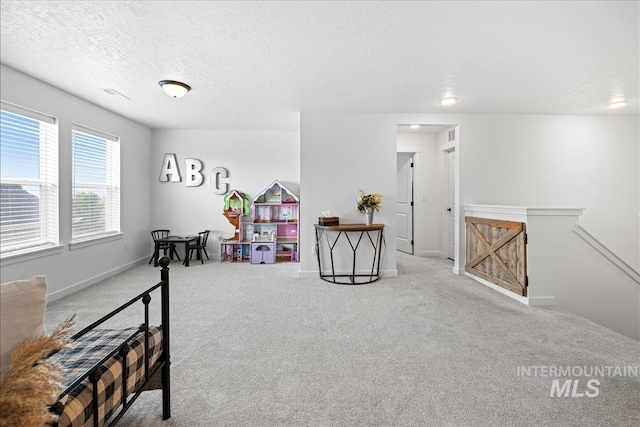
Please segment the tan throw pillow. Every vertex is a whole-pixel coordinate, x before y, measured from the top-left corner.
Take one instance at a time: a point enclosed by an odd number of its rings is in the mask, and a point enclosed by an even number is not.
[[[0,297],[0,377],[4,376],[9,369],[11,352],[15,345],[44,334],[44,317],[46,306],[46,276],[36,276],[27,280],[20,280],[1,284]]]

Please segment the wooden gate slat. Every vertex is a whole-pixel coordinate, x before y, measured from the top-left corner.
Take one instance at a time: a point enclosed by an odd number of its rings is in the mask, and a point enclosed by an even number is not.
[[[504,235],[497,241],[492,245],[495,247],[494,251],[496,252],[512,239],[518,235],[522,230],[512,229]],[[474,267],[482,261],[489,256],[489,253],[485,251],[475,257],[471,260],[467,262],[467,266]]]
[[[505,228],[522,229],[523,223],[519,222],[502,220],[492,219],[473,217],[466,217],[464,222],[470,223],[486,225],[493,227]]]
[[[507,289],[520,295],[526,296],[527,292],[526,273],[526,249],[525,240],[526,224],[517,222],[482,218],[468,217],[464,219],[467,225],[467,263],[464,269],[471,273]]]
[[[520,283],[518,279],[500,257],[496,254],[491,245],[484,237],[476,227],[472,225],[471,229],[485,249],[489,254],[490,257],[518,284],[525,285],[522,283]],[[520,233],[517,231],[516,235]]]

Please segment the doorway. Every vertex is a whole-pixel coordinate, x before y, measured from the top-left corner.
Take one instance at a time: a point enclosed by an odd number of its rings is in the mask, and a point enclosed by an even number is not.
[[[455,236],[456,206],[455,196],[456,156],[455,148],[445,151],[445,198],[444,231],[445,239],[443,250],[443,256],[455,261],[455,245],[456,247]]]
[[[423,257],[455,258],[455,253],[458,249],[456,243],[456,199],[457,177],[456,158],[458,135],[458,126],[454,124],[397,124],[397,131],[397,215],[396,225],[397,231],[397,249],[410,254]],[[407,179],[405,171],[412,171],[412,182]],[[407,211],[411,212],[412,228],[409,227]],[[408,168],[406,164],[411,158],[414,168]],[[451,214],[446,210],[451,207]],[[447,167],[450,161],[452,168]]]
[[[414,192],[413,183],[413,153],[397,153],[397,180],[396,211],[396,219],[397,223],[396,230],[396,244],[397,250],[413,255],[414,252],[413,247],[414,242],[413,237],[414,224],[413,223],[413,209],[414,205],[413,196]]]

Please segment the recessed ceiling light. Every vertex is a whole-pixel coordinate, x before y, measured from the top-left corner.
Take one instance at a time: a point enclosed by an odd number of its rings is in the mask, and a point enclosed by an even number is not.
[[[170,80],[163,80],[158,83],[161,87],[168,95],[172,97],[177,98],[181,97],[185,95],[191,90],[190,86],[184,83],[176,81]]]
[[[623,100],[616,100],[609,103],[608,107],[612,109],[616,109],[624,107],[626,104],[627,103]]]
[[[447,106],[450,105],[454,104],[456,101],[456,99],[454,98],[448,97],[441,99],[441,105]]]
[[[416,124],[413,124],[411,125],[410,126],[411,129],[416,129],[420,128],[420,125]]]

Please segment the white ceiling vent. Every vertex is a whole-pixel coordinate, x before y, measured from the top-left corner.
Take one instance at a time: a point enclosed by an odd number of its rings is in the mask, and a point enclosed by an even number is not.
[[[115,96],[120,96],[128,100],[130,100],[132,99],[128,97],[114,89],[110,88],[101,88],[101,90],[110,95]]]

